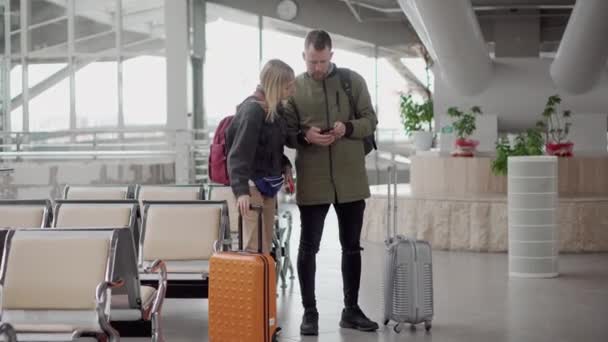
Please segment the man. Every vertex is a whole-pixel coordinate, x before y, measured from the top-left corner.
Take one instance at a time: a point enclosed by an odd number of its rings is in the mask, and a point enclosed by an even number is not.
[[[291,144],[296,148],[297,198],[301,219],[301,235],[297,265],[304,309],[301,331],[301,335],[318,335],[318,312],[316,307],[315,290],[316,255],[319,249],[326,215],[331,204],[338,215],[340,241],[342,248],[342,269],[344,302],[345,306],[340,323],[340,327],[374,332],[379,326],[364,315],[358,305],[358,299],[361,271],[361,254],[360,237],[366,198],[370,196],[365,164],[365,156],[363,138],[373,133],[376,127],[377,120],[364,79],[358,73],[345,69],[339,69],[330,61],[333,55],[331,38],[326,31],[316,30],[307,34],[303,56],[308,71],[296,78],[296,94],[285,107],[284,111],[291,137]],[[350,78],[353,108],[342,81],[346,72]],[[353,115],[356,110],[358,119]]]

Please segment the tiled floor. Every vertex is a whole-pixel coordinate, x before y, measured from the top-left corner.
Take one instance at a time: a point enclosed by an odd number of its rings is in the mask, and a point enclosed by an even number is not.
[[[322,245],[318,258],[317,291],[320,315],[320,335],[315,338],[298,336],[301,314],[300,297],[296,279],[291,287],[280,293],[278,300],[279,320],[283,330],[281,341],[320,341],[324,342],[343,341],[353,342],[366,341],[401,341],[498,342],[504,341],[521,342],[534,341],[567,342],[608,342],[608,254],[560,255],[560,277],[555,279],[509,279],[507,275],[507,254],[434,252],[435,314],[432,331],[428,335],[421,326],[414,333],[406,327],[398,336],[390,326],[375,333],[363,333],[340,329],[337,325],[342,307],[339,245],[335,214],[330,210]],[[164,308],[164,333],[166,342],[207,341],[207,300],[182,300],[168,299]],[[382,319],[381,277],[383,267],[384,246],[365,244],[361,304],[369,316],[379,321]],[[297,255],[298,223],[295,219],[293,258]],[[128,338],[124,341],[138,342],[147,340],[139,338]]]

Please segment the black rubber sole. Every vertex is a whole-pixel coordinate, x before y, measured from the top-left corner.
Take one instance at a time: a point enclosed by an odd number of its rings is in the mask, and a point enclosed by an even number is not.
[[[342,321],[341,320],[339,324],[341,328],[359,330],[357,331],[368,332],[373,332],[377,330],[378,330],[378,326],[374,327],[370,327],[368,328],[359,326],[349,322]]]
[[[318,336],[318,331],[306,331],[300,330],[300,334],[303,336]]]

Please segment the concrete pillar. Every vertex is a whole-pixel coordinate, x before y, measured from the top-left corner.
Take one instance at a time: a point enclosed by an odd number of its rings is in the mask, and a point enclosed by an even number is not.
[[[558,265],[559,243],[557,219],[558,196],[557,173],[557,157],[547,156],[530,156],[526,157],[508,157],[508,199],[509,277],[544,278],[558,276]]]
[[[190,183],[191,179],[190,175],[191,163],[190,148],[192,141],[191,135],[189,131],[188,100],[188,65],[189,61],[188,0],[165,0],[164,5],[166,62],[167,82],[167,128],[176,132],[175,140],[176,156],[175,169],[176,183]]]

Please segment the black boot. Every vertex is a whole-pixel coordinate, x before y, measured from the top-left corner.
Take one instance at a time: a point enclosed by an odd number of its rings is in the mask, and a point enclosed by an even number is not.
[[[318,336],[318,325],[319,315],[315,307],[311,309],[306,309],[304,313],[300,330],[301,335],[310,336]]]
[[[342,312],[342,315],[340,323],[340,327],[345,328],[351,329],[355,329],[361,331],[374,331],[378,329],[378,324],[372,321],[367,317],[365,315],[358,306],[345,308]]]

